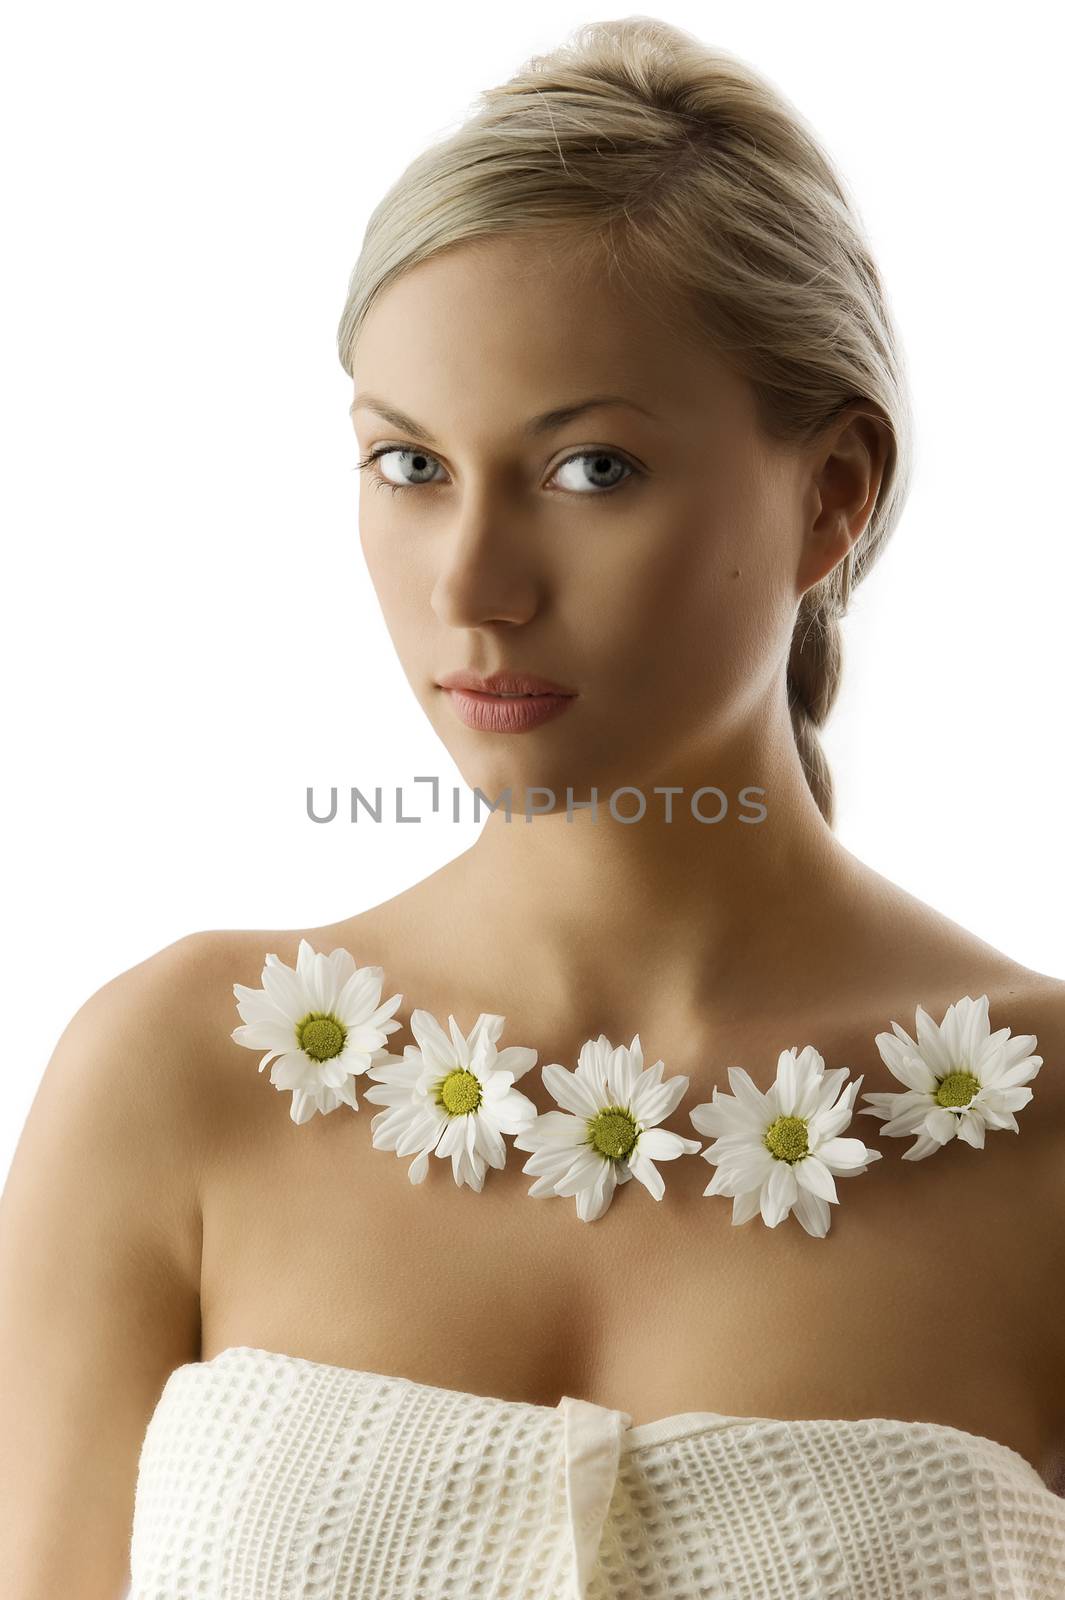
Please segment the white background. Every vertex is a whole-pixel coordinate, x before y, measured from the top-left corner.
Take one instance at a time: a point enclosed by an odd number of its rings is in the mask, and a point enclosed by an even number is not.
[[[462,783],[407,687],[380,617],[357,541],[356,447],[334,335],[368,212],[409,159],[464,118],[476,95],[585,21],[626,12],[541,2],[534,27],[525,8],[240,4],[37,6],[10,14],[3,52],[3,438],[5,773],[3,788],[5,1091],[0,1113],[2,1176],[52,1047],[73,1011],[106,980],[189,931],[216,927],[297,927],[341,918],[389,897],[468,846],[480,830],[464,800],[465,823],[313,825],[304,814],[306,785],[408,785],[419,772]],[[753,63],[808,116],[851,187],[885,276],[911,371],[918,436],[914,490],[890,549],[851,605],[844,686],[826,741],[839,789],[839,836],[867,862],[1029,967],[1065,977],[1061,833],[1062,521],[1060,506],[1060,62],[1045,9],[768,3],[671,4],[655,13]]]

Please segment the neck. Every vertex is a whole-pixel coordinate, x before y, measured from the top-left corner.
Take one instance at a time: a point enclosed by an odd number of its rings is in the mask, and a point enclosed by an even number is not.
[[[445,869],[456,934],[467,931],[488,961],[512,962],[519,952],[525,978],[560,994],[593,993],[606,1008],[635,987],[733,1006],[802,982],[803,962],[826,947],[817,930],[838,929],[837,909],[859,866],[828,828],[807,785],[785,709],[706,748],[671,757],[668,771],[648,773],[637,785],[647,805],[640,820],[626,823],[611,814],[609,786],[600,791],[598,809],[563,810],[526,821],[516,792],[510,821],[502,810],[492,813],[475,845]],[[721,821],[700,821],[692,810],[692,796],[708,784],[725,793],[729,807]],[[639,815],[640,797],[630,793],[617,796],[616,809],[621,817]],[[695,801],[704,817],[714,818],[721,807],[720,797],[709,791]],[[661,786],[677,787],[668,823]],[[767,813],[762,821],[740,821],[759,814],[759,801]],[[740,791],[761,790],[742,802]]]

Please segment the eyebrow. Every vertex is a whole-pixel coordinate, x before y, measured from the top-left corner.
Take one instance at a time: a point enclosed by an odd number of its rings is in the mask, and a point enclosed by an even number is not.
[[[600,394],[553,408],[532,417],[523,426],[523,433],[529,437],[535,437],[561,427],[574,418],[589,410],[605,406],[620,405],[629,407],[652,419],[658,420],[655,413],[635,401],[620,395]],[[356,397],[349,409],[353,420],[355,411],[359,409],[371,410],[402,432],[429,446],[436,446],[437,442],[425,427],[382,398],[368,393]]]

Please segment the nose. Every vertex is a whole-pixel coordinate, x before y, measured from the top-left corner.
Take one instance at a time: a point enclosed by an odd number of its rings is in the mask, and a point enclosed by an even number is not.
[[[528,535],[483,499],[479,505],[467,504],[447,531],[441,531],[439,540],[440,566],[432,590],[432,606],[439,619],[449,627],[468,628],[494,623],[527,623],[542,603],[543,575],[536,572],[528,552]]]

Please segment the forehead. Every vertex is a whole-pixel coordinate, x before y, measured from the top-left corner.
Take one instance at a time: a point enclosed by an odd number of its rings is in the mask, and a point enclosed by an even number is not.
[[[753,422],[753,397],[748,383],[721,361],[704,335],[672,326],[592,257],[577,268],[561,237],[487,239],[453,248],[410,269],[377,296],[362,325],[353,362],[354,392],[383,396],[433,429],[518,427],[534,413],[584,394],[625,394],[678,427],[719,418]],[[373,414],[356,409],[355,420],[368,426]]]

